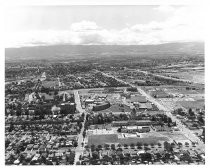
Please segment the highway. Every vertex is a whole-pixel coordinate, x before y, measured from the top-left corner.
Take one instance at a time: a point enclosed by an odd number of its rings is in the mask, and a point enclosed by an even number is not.
[[[197,142],[200,147],[204,149],[204,143],[190,130],[184,125],[180,122],[180,120],[176,118],[176,117],[171,114],[171,111],[174,109],[169,109],[167,108],[157,100],[151,96],[142,89],[141,88],[141,87],[133,85],[134,84],[129,83],[115,77],[116,76],[109,75],[103,72],[99,71],[97,72],[101,72],[103,75],[108,76],[114,78],[120,82],[126,83],[127,84],[131,86],[132,87],[137,87],[139,93],[147,98],[148,101],[149,99],[149,101],[157,106],[159,110],[163,110],[167,116],[171,118],[173,122],[175,122],[177,123],[177,127],[181,130],[180,131],[184,132],[184,135],[190,140],[194,142]]]

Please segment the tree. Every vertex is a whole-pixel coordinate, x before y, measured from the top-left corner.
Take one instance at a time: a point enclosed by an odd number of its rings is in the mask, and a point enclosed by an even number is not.
[[[111,147],[112,150],[115,150],[115,144],[112,144]]]
[[[196,117],[199,119],[197,120],[203,124],[204,124],[204,118],[201,116]]]
[[[121,144],[116,145],[120,148],[121,146]]]
[[[78,146],[78,142],[76,141],[74,141],[73,146],[76,147]]]
[[[98,145],[98,149],[101,150],[102,149],[102,145]]]
[[[161,143],[158,143],[158,146],[161,147]]]
[[[123,151],[121,147],[120,147],[116,149],[118,150],[116,151]]]
[[[170,150],[170,146],[171,146],[166,140],[164,143],[164,147],[168,152]]]
[[[144,148],[145,152],[146,151],[150,150],[150,148],[146,146]]]
[[[9,139],[6,139],[5,142],[5,148],[7,148],[10,143],[11,143]]]
[[[77,160],[76,165],[81,165],[80,161],[78,161]]]
[[[179,144],[177,145],[182,146],[182,143],[180,142],[177,143]]]
[[[92,152],[92,155],[93,159],[98,159],[99,157],[99,155],[97,151],[93,151],[95,152]]]
[[[149,153],[145,153],[141,155],[141,158],[143,162],[146,161],[151,161],[152,157],[153,156]]]
[[[175,148],[173,147],[175,147],[175,143],[173,141],[171,144],[171,147]]]
[[[80,122],[78,122],[79,129],[81,130],[82,126],[82,123]]]
[[[130,145],[131,148],[134,148],[135,146],[134,142],[133,144],[132,142]]]
[[[10,124],[9,131],[10,132],[14,129],[14,125],[12,124]]]
[[[121,132],[121,128],[118,128],[117,131],[120,132]]]
[[[154,121],[156,121],[156,117],[154,116],[152,116],[151,120]]]
[[[179,108],[176,110],[178,114],[182,113],[183,111],[183,109],[181,108]]]
[[[154,143],[151,143],[151,147],[153,148],[154,147]]]
[[[126,144],[123,145],[125,149],[126,148],[129,146]]]
[[[172,123],[172,120],[169,116],[168,119],[168,123]]]
[[[55,90],[54,93],[54,95],[58,95],[58,90]]]
[[[190,116],[194,116],[195,115],[191,108],[189,108],[188,112]]]
[[[85,138],[86,134],[85,130],[83,133],[83,138]]]
[[[95,145],[93,143],[91,146],[91,151],[94,151],[95,149]]]
[[[137,142],[137,146],[142,146],[142,143],[141,142]]]
[[[85,148],[86,150],[90,148],[89,145],[86,145]]]
[[[104,145],[105,149],[109,149],[110,144],[109,146],[109,144],[106,144]]]

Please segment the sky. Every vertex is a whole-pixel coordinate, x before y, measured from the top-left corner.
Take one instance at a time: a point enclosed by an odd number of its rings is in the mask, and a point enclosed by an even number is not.
[[[41,45],[67,44],[76,45],[134,45],[157,44],[172,42],[204,41],[205,18],[204,11],[201,6],[171,6],[163,5],[159,6],[155,5],[126,6],[11,6],[6,9],[4,18],[5,42],[6,47],[38,46]]]

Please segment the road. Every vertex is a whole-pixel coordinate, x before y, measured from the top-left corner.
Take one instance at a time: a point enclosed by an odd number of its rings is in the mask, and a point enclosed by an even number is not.
[[[80,114],[84,113],[85,114],[84,117],[84,121],[82,124],[82,127],[79,135],[78,136],[78,145],[75,150],[75,154],[74,165],[76,165],[76,164],[79,160],[79,156],[82,154],[84,150],[84,146],[82,146],[83,140],[84,122],[85,123],[86,119],[86,114],[87,114],[85,110],[83,109],[82,108],[80,98],[78,91],[79,90],[74,90],[75,101],[76,105],[76,109],[79,113]]]
[[[76,109],[80,114],[85,113],[85,110],[82,108],[80,98],[78,91],[79,90],[74,90],[74,94],[76,106]]]
[[[194,142],[197,142],[200,147],[204,149],[204,143],[190,130],[184,125],[180,122],[181,121],[171,114],[171,112],[174,110],[172,109],[167,108],[157,100],[144,91],[141,87],[133,85],[134,84],[129,83],[117,78],[116,77],[105,73],[100,71],[97,72],[101,72],[103,75],[108,76],[114,78],[120,82],[126,83],[127,84],[131,86],[132,87],[137,87],[139,93],[147,98],[148,101],[149,99],[149,101],[157,106],[159,110],[163,110],[164,111],[166,115],[172,119],[172,121],[177,123],[177,127],[181,130],[180,131],[184,132],[184,135],[190,140]]]

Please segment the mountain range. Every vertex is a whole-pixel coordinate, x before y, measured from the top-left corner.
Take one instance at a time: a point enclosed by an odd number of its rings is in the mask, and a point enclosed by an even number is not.
[[[11,48],[5,48],[5,62],[16,61],[39,60],[80,60],[111,58],[115,57],[120,59],[121,57],[125,58],[126,57],[151,57],[160,58],[165,57],[167,58],[181,56],[200,57],[204,57],[204,42],[185,42],[181,43],[168,43],[156,45],[62,45],[40,46],[31,47]]]

